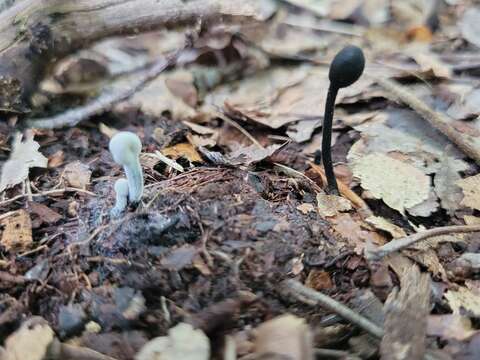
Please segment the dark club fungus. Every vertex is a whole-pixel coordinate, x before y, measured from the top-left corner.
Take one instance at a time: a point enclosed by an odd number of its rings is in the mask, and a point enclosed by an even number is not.
[[[362,50],[355,46],[347,46],[337,53],[330,66],[329,73],[330,84],[326,101],[323,126],[322,147],[322,155],[324,167],[328,185],[327,190],[329,194],[339,195],[337,184],[333,168],[331,154],[331,141],[332,125],[334,110],[335,100],[339,89],[350,86],[359,79],[363,72],[365,64],[365,59]]]

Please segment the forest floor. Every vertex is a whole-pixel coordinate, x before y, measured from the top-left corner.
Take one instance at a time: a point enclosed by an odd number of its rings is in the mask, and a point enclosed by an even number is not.
[[[480,359],[480,119],[480,52],[480,9],[467,1],[340,1],[263,1],[258,1],[257,18],[239,23],[228,23],[108,39],[57,62],[34,96],[30,123],[41,117],[44,125],[63,112],[66,126],[56,129],[22,127],[22,117],[10,115],[0,126],[0,359],[40,360],[44,358],[101,360],[208,359]],[[329,84],[328,67],[335,54],[349,43],[363,49],[366,59],[365,73],[355,84],[339,91],[333,126],[332,155],[342,196],[327,195],[321,152],[323,114]],[[109,213],[115,202],[114,182],[125,174],[113,160],[107,145],[118,130],[137,133],[143,144],[140,160],[146,185],[141,204],[114,220]],[[93,117],[86,106],[96,107],[104,94],[122,94],[168,55],[168,66],[129,98],[112,103]],[[418,237],[416,244],[381,255],[380,245]],[[351,317],[338,305],[325,305],[321,293],[351,309]]]

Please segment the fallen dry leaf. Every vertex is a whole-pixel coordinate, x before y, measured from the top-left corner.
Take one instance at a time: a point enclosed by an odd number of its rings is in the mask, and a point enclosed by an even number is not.
[[[443,281],[448,282],[448,277],[446,272],[438,257],[436,252],[432,249],[425,249],[421,251],[417,251],[409,249],[406,249],[405,252],[409,257],[417,262],[427,268],[432,275],[440,277]]]
[[[193,84],[193,76],[190,71],[180,69],[178,70],[170,71],[160,75],[143,89],[135,94],[127,103],[136,108],[140,108],[145,113],[154,116],[160,116],[165,112],[170,112],[173,118],[183,120],[193,118],[197,116],[197,110],[194,108],[181,97],[176,95],[187,96],[186,100],[193,103],[191,95],[185,95],[185,91],[180,91],[175,84],[183,84],[183,88],[186,89]],[[168,81],[175,93],[172,92],[167,84]],[[125,86],[128,86],[128,82],[125,82]]]
[[[48,157],[48,167],[51,168],[55,168],[63,164],[65,155],[63,150],[59,150],[56,152]]]
[[[337,215],[338,213],[348,211],[352,209],[352,204],[345,198],[339,196],[322,194],[318,193],[316,197],[317,201],[317,206],[319,213],[322,217],[331,217]]]
[[[367,242],[372,242],[376,245],[380,246],[385,243],[385,239],[382,235],[375,231],[370,231],[363,226],[362,222],[353,218],[350,213],[341,213],[329,219],[335,231],[349,243],[349,245],[354,246],[356,254],[363,254]]]
[[[395,159],[383,154],[376,153],[368,155],[355,162],[353,166],[353,172],[356,177],[360,179],[362,187],[370,192],[375,198],[383,200],[387,205],[403,214],[410,208],[421,203],[429,197],[430,187],[430,178],[417,168],[407,163]]]
[[[49,224],[53,224],[59,221],[62,217],[60,214],[46,206],[42,204],[35,202],[29,202],[29,206],[32,212],[38,216],[44,222]]]
[[[459,27],[464,38],[469,42],[480,48],[480,39],[478,35],[480,32],[480,8],[476,7],[469,7],[465,12],[459,22]]]
[[[275,318],[261,324],[257,329],[257,333],[254,346],[256,355],[260,357],[269,354],[270,356],[274,355],[279,358],[302,360],[314,360],[313,349],[312,334],[305,320],[290,314],[286,314]]]
[[[313,269],[315,270],[310,271],[307,278],[305,282],[305,285],[309,287],[318,291],[326,289],[330,289],[334,286],[331,278],[329,273],[325,271],[321,270]]]
[[[176,160],[181,157],[185,158],[191,162],[203,162],[202,158],[195,148],[189,143],[180,143],[173,146],[162,149],[161,152],[163,155],[168,156]]]
[[[446,209],[451,216],[459,207],[460,202],[463,198],[461,190],[457,184],[461,177],[459,174],[460,171],[464,171],[468,168],[468,164],[462,160],[451,158],[453,157],[448,156],[446,152],[439,164],[439,169],[436,173],[434,180],[434,189],[436,194],[440,200],[442,208]]]
[[[178,271],[186,267],[191,265],[198,252],[194,246],[189,245],[185,245],[173,250],[169,255],[162,259],[161,264],[170,270]]]
[[[111,138],[117,133],[120,131],[108,126],[102,122],[99,125],[99,131],[110,139]]]
[[[399,238],[404,237],[407,235],[404,230],[400,227],[392,223],[386,219],[382,217],[376,216],[371,216],[364,220],[365,221],[376,228],[376,229],[385,231],[389,233],[393,238]]]
[[[210,345],[208,337],[200,330],[196,330],[189,324],[181,323],[168,330],[168,336],[158,337],[145,344],[135,357],[135,360],[176,360],[180,359],[185,360],[206,360],[210,359]]]
[[[447,109],[447,114],[454,119],[459,120],[463,120],[474,119],[478,117],[480,113],[480,89],[471,87],[467,84],[461,84],[464,86],[457,85],[453,85],[449,88],[452,94],[452,96],[456,96],[456,101]],[[461,123],[459,124],[466,125],[465,123]]]
[[[1,237],[0,244],[8,251],[12,251],[19,252],[24,251],[30,247],[33,241],[32,238],[32,226],[29,214],[25,210],[21,209],[14,212],[9,216],[1,220],[0,224],[3,228],[2,239]]]
[[[41,360],[45,358],[49,346],[54,338],[54,331],[45,323],[35,323],[36,317],[23,323],[19,330],[18,330],[8,337],[5,342],[5,359],[3,356],[1,360]]]
[[[92,171],[90,170],[88,165],[84,164],[79,161],[75,161],[66,165],[63,173],[63,177],[67,184],[70,186],[81,189],[85,189],[90,182]]]
[[[480,210],[480,174],[476,174],[478,175],[473,176],[457,181],[457,185],[461,187],[463,191],[464,197],[460,204],[469,207],[473,209]]]
[[[454,266],[461,268],[463,273],[471,274],[475,274],[479,272],[480,272],[480,254],[478,253],[463,253],[462,255],[453,262]]]
[[[240,147],[230,153],[228,157],[231,164],[238,165],[242,164],[247,165],[261,161],[272,155],[279,149],[283,146],[281,145],[271,145],[265,148],[261,148],[254,144],[246,147]]]
[[[315,207],[312,204],[308,203],[304,203],[302,204],[297,206],[296,208],[304,214],[309,214],[307,213],[311,212],[315,211]]]
[[[330,9],[330,1],[303,0],[287,0],[286,2],[290,3],[294,5],[305,9],[312,12],[317,15],[323,17],[329,15]]]
[[[465,287],[459,287],[458,290],[451,290],[447,291],[444,295],[448,303],[454,314],[461,315],[465,315],[465,312],[470,315],[476,317],[480,317],[480,297],[469,289]]]
[[[467,339],[479,331],[473,329],[472,324],[469,318],[456,314],[448,314],[444,315],[431,315],[428,317],[427,328],[427,335],[432,336],[438,336],[444,339],[454,339],[462,341]]]
[[[28,177],[29,169],[33,167],[37,167],[46,168],[49,160],[37,150],[41,147],[37,142],[33,140],[33,135],[27,135],[27,138],[22,142],[22,136],[19,132],[15,137],[12,147],[12,151],[9,159],[3,165],[0,178],[0,193],[7,188],[21,183]]]

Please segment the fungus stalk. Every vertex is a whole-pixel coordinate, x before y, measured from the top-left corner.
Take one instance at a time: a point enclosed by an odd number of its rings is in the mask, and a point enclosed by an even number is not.
[[[114,188],[116,193],[116,199],[115,206],[111,210],[111,214],[112,218],[117,218],[126,210],[128,202],[129,192],[129,188],[128,181],[123,178],[116,180]]]
[[[324,118],[322,132],[322,156],[327,182],[327,193],[335,195],[339,195],[336,179],[333,168],[331,153],[331,146],[332,128],[335,100],[339,89],[349,86],[356,82],[363,72],[365,64],[365,59],[362,50],[355,46],[347,46],[338,53],[334,58],[330,66],[329,73],[330,85],[328,91],[325,108]]]
[[[111,138],[109,145],[109,149],[115,162],[123,166],[128,182],[128,200],[134,205],[139,203],[142,197],[144,188],[143,179],[143,172],[140,163],[139,157],[142,146],[141,142],[138,136],[131,132],[119,132]]]

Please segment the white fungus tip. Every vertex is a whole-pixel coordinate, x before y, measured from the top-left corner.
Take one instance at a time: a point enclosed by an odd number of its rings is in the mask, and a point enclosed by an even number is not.
[[[123,131],[125,132],[119,132],[112,137],[109,143],[109,149],[112,155],[115,162],[122,165],[129,165],[133,160],[138,158],[139,154],[141,153],[142,145],[140,138],[135,134],[131,132]]]

